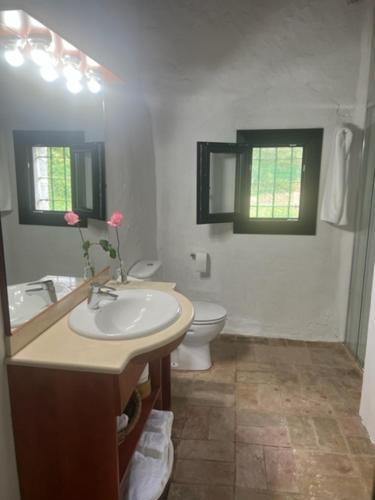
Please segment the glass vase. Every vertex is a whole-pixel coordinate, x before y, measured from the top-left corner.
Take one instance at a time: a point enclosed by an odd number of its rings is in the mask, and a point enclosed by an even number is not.
[[[116,268],[114,277],[116,282],[119,283],[125,284],[129,282],[128,281],[126,269],[123,261],[120,261],[120,264],[118,268]]]
[[[95,269],[93,266],[89,265],[85,265],[84,268],[83,273],[83,277],[85,280],[89,280],[93,278],[95,275]]]

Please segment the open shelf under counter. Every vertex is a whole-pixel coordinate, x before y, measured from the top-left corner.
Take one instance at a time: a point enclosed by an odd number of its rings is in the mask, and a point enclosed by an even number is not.
[[[119,466],[120,490],[123,491],[128,470],[128,467],[143,431],[144,427],[151,412],[154,407],[157,406],[161,395],[161,389],[160,388],[153,389],[148,397],[142,400],[142,406],[141,413],[134,429],[127,435],[122,443],[118,445]]]

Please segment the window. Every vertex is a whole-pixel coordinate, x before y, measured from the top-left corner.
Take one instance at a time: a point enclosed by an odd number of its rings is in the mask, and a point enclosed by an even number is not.
[[[19,211],[19,220],[21,224],[54,225],[66,225],[62,215],[67,211],[73,210],[79,214],[83,225],[87,225],[87,218],[105,219],[104,143],[84,143],[84,132],[24,131],[13,131],[14,140]]]
[[[237,132],[237,143],[198,143],[197,212],[197,224],[224,222],[234,222],[234,233],[293,234],[315,234],[319,181],[320,163],[323,129],[296,129],[294,130],[242,130]]]

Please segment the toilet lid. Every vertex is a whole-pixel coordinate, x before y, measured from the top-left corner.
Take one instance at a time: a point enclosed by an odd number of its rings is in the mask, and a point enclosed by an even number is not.
[[[193,323],[207,323],[216,322],[221,320],[226,317],[227,312],[222,306],[212,303],[200,301],[193,301],[192,303],[194,308],[195,314],[194,318]]]

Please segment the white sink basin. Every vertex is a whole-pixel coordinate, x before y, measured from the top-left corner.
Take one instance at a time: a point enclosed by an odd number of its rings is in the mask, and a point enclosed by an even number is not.
[[[20,326],[50,305],[50,302],[40,295],[30,295],[26,293],[26,289],[32,288],[26,283],[19,284],[13,285],[7,287],[8,294],[9,310],[11,326],[13,328]],[[55,283],[55,289],[58,300],[71,291],[71,290],[62,284],[59,283]]]
[[[146,336],[165,329],[177,320],[181,312],[179,303],[174,297],[167,293],[158,290],[144,289],[128,289],[114,292],[119,298],[115,301],[109,301],[103,300],[97,310],[90,310],[87,305],[87,301],[81,302],[71,313],[69,317],[69,325],[76,333],[89,338],[109,340],[120,340]]]

